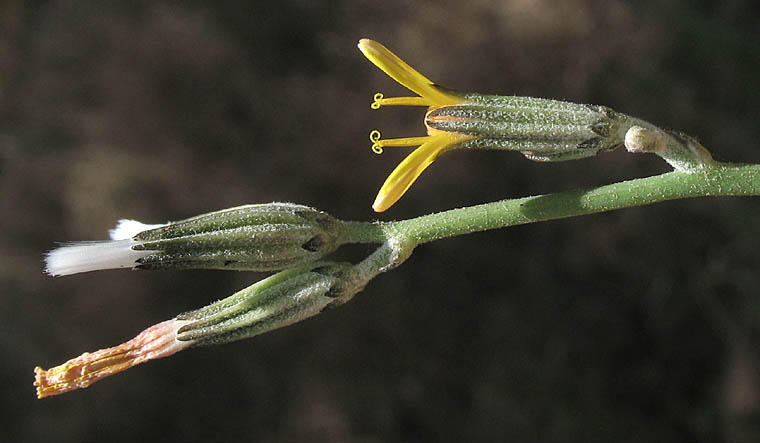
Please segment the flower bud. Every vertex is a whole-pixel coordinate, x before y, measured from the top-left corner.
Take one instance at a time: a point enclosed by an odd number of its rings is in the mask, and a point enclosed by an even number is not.
[[[177,320],[191,322],[178,330],[178,341],[191,341],[199,345],[224,343],[250,337],[301,321],[318,313],[333,304],[340,304],[332,290],[340,280],[341,273],[351,266],[347,263],[327,263],[285,270],[269,277],[227,298],[200,309],[177,316]]]
[[[687,172],[693,172],[702,171],[715,165],[711,153],[695,139],[686,135],[670,131],[665,131],[643,122],[639,122],[650,127],[635,125],[629,128],[625,137],[625,146],[628,151],[634,153],[655,153],[661,157],[677,170]]]

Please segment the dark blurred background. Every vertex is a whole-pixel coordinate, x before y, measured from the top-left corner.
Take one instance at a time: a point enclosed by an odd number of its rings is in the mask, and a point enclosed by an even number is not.
[[[152,1],[3,1],[0,5],[0,321],[3,441],[366,441],[669,441],[760,441],[760,247],[760,200],[749,198],[696,199],[482,233],[424,245],[400,268],[376,279],[348,305],[291,327],[231,345],[192,350],[144,365],[80,391],[37,401],[32,387],[34,366],[52,367],[85,352],[121,343],[150,325],[231,294],[263,277],[257,273],[107,271],[53,279],[42,274],[42,255],[59,241],[103,239],[119,217],[159,223],[245,203],[289,201],[312,205],[345,220],[401,219],[470,204],[604,184],[668,171],[659,158],[616,152],[585,160],[555,164],[534,163],[513,152],[452,153],[435,163],[396,206],[378,217],[370,207],[380,183],[409,150],[372,155],[367,135],[375,127],[387,137],[423,135],[422,108],[369,109],[373,93],[407,93],[363,58],[354,45],[362,37],[378,39],[438,83],[461,90],[545,97],[598,104],[694,135],[720,159],[760,163],[760,9],[755,1],[567,1],[529,0],[200,2]],[[347,248],[358,259],[372,247]]]

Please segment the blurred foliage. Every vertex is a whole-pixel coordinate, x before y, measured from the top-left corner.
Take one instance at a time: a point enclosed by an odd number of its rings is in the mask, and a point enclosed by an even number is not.
[[[448,1],[115,2],[5,0],[0,6],[0,281],[4,435],[10,441],[288,441],[758,441],[760,437],[760,321],[758,228],[760,205],[756,199],[698,199],[478,234],[422,246],[404,266],[372,282],[352,303],[306,322],[247,341],[188,352],[131,371],[83,391],[38,402],[34,397],[32,367],[55,365],[78,354],[119,343],[152,324],[226,296],[262,277],[256,274],[215,272],[107,272],[53,279],[41,274],[41,255],[59,240],[100,240],[120,217],[159,223],[248,202],[291,201],[315,206],[343,219],[371,220],[374,193],[403,153],[371,154],[367,134],[377,127],[387,136],[423,134],[421,109],[370,111],[372,94],[401,92],[354,49],[361,36],[381,41],[435,81],[462,90],[536,96],[599,104],[697,136],[718,158],[759,163],[760,115],[760,10],[755,2],[482,0]],[[617,152],[578,162],[538,165],[515,153],[457,153],[440,159],[383,219],[403,218],[475,203],[601,184],[663,172],[668,167],[657,159]],[[363,246],[341,253],[358,257],[372,250]]]

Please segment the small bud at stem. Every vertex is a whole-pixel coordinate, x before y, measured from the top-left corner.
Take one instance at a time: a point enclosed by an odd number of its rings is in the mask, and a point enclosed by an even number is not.
[[[661,132],[657,132],[638,126],[632,126],[627,132],[625,136],[625,146],[628,151],[632,153],[650,153],[661,152],[666,149],[668,141],[666,136]]]

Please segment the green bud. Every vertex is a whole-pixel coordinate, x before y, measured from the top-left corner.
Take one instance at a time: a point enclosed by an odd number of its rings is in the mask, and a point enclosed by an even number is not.
[[[343,224],[328,214],[306,206],[287,203],[273,203],[242,206],[197,216],[138,233],[132,238],[134,251],[156,251],[136,260],[136,269],[189,269],[193,268],[251,270],[260,271],[277,270],[312,262],[335,250],[339,246]]]
[[[647,127],[636,125],[630,127],[626,133],[625,142],[626,149],[633,153],[655,153],[661,157],[677,170],[687,172],[694,172],[701,171],[716,165],[710,153],[695,139],[686,135],[670,131],[665,131],[639,120],[639,124],[649,126]]]
[[[318,313],[333,304],[340,304],[332,290],[341,279],[341,274],[352,265],[342,263],[323,263],[281,271],[229,297],[198,310],[179,315],[176,320],[194,321],[178,330],[178,340],[183,341],[191,340],[200,345],[219,344],[250,337],[301,321]]]

